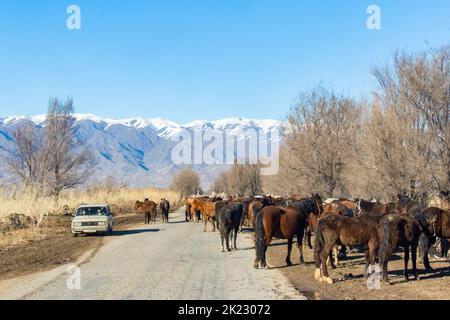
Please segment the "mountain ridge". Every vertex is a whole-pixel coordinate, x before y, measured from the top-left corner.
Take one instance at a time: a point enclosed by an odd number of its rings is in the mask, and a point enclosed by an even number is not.
[[[230,133],[242,138],[244,133],[249,130],[267,133],[274,129],[281,129],[283,125],[282,121],[268,119],[264,120],[241,118],[227,118],[214,121],[198,120],[182,125],[172,121],[160,118],[147,119],[139,117],[123,119],[115,119],[100,117],[93,114],[73,114],[76,121],[78,139],[88,148],[97,164],[89,183],[97,184],[112,178],[119,183],[126,183],[134,187],[169,187],[172,176],[182,169],[171,161],[171,152],[176,142],[175,139],[182,131],[186,130],[191,133],[200,130],[205,132]],[[35,116],[14,116],[0,117],[0,179],[4,181],[12,181],[5,164],[6,159],[14,148],[13,130],[24,123],[33,123],[40,130],[45,127],[46,115],[37,115]],[[192,167],[200,173],[202,188],[208,188],[211,183],[222,171],[228,169],[226,165],[197,165]]]

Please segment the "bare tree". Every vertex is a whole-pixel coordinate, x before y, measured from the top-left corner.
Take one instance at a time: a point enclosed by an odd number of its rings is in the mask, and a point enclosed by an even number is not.
[[[247,165],[235,164],[228,170],[220,174],[213,184],[213,191],[220,193],[224,193],[228,195],[247,196],[245,195],[254,196],[262,194],[262,182],[260,173],[261,167],[258,165]]]
[[[74,109],[72,99],[67,99],[65,103],[60,102],[57,98],[50,101],[47,117],[47,122],[45,128],[48,159],[48,183],[52,194],[57,200],[61,192],[64,190],[76,187],[85,182],[89,176],[91,169],[95,165],[87,149],[82,146],[76,137],[76,130],[75,119],[73,116]]]
[[[46,164],[47,164],[45,152],[43,146],[43,137],[34,124],[29,123],[20,126],[12,133],[15,143],[15,147],[7,161],[8,166],[12,174],[16,176],[27,188],[32,188],[38,191],[38,189],[43,187],[46,171]]]
[[[356,153],[356,135],[360,125],[358,104],[352,99],[337,95],[320,86],[309,92],[301,94],[298,102],[293,108],[289,116],[290,132],[286,138],[286,144],[287,152],[291,154],[287,161],[281,156],[281,167],[294,172],[300,181],[300,190],[295,190],[296,193],[320,192],[330,197],[334,196],[338,192],[344,196],[349,193],[346,177]],[[291,179],[287,181],[278,180],[280,184],[287,185],[291,184]]]
[[[187,196],[193,195],[200,191],[200,179],[198,173],[193,170],[189,168],[187,168],[180,171],[173,179],[171,184],[172,188],[180,193],[180,200]]]
[[[387,174],[388,185],[399,191],[399,189],[412,189],[411,192],[421,195],[450,189],[450,45],[439,49],[431,49],[427,52],[416,54],[397,53],[394,57],[392,66],[374,68],[373,72],[381,88],[376,95],[376,102],[382,105],[372,122],[377,128],[376,142],[379,147],[378,154],[378,160],[389,159],[389,163],[383,162],[378,168],[382,173]],[[382,125],[384,130],[380,131]]]

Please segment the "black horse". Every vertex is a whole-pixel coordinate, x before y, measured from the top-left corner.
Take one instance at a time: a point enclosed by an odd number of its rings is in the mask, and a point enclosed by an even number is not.
[[[162,213],[162,216],[163,222],[168,223],[169,221],[170,203],[166,199],[162,199],[160,205],[160,209]]]
[[[430,248],[435,242],[437,237],[442,239],[449,240],[450,238],[450,210],[446,210],[432,207],[424,210],[418,214],[415,215],[415,217],[419,222],[423,231],[424,236],[421,238],[422,242],[421,246],[423,251],[423,261],[426,271],[428,272],[433,270],[431,266],[429,261],[428,252]]]
[[[239,203],[224,201],[222,201],[216,204],[216,223],[221,235],[222,252],[225,252],[224,241],[226,241],[227,250],[232,252],[232,249],[237,250],[237,237],[240,228],[243,215],[244,208],[243,204]],[[230,248],[230,239],[232,243]]]

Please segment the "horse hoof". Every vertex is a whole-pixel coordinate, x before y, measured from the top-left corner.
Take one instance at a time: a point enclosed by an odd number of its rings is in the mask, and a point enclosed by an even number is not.
[[[383,279],[382,281],[384,284],[392,286],[393,284],[387,279]]]
[[[330,285],[334,284],[333,278],[332,280],[330,277],[324,277],[323,280],[326,284],[330,284]]]
[[[293,265],[291,261],[288,261],[286,262],[287,266],[292,266]]]
[[[320,269],[316,269],[315,274],[315,280],[320,281],[322,277],[321,276],[321,271]]]

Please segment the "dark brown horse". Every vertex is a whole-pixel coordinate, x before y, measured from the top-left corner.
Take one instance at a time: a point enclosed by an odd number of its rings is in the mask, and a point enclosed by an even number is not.
[[[266,253],[267,249],[271,243],[273,238],[284,239],[288,239],[288,251],[286,261],[288,266],[292,265],[291,258],[291,253],[293,245],[293,240],[296,235],[297,239],[297,245],[300,257],[300,264],[304,263],[303,252],[303,240],[305,229],[307,222],[306,217],[301,213],[297,207],[291,206],[284,208],[272,206],[267,206],[257,213],[255,221],[255,240],[256,258],[253,266],[257,269],[261,266],[262,268],[266,268]]]
[[[306,233],[305,232],[306,237],[306,241],[310,249],[313,249],[311,241],[312,233],[315,229],[318,221],[324,210],[322,197],[318,194],[313,194],[312,197],[297,201],[288,201],[289,205],[297,207],[302,214],[307,218]]]
[[[415,217],[419,222],[425,236],[421,238],[428,241],[422,242],[423,249],[424,251],[423,262],[427,272],[433,270],[430,264],[428,256],[428,252],[430,248],[435,242],[437,237],[442,238],[440,239],[450,240],[450,210],[441,209],[437,208],[428,208],[417,214],[416,213]]]
[[[338,215],[329,215],[319,220],[316,229],[314,253],[315,257],[316,270],[315,277],[317,281],[333,284],[333,280],[330,278],[327,267],[327,261],[330,256],[332,249],[337,245],[362,247],[366,252],[366,266],[375,264],[378,246],[378,226],[381,216],[372,215],[357,217],[349,217]]]
[[[418,214],[423,210],[425,209],[424,205],[423,205],[417,201],[407,196],[404,196],[398,195],[398,201],[396,205],[396,208],[400,214],[407,214],[414,215]]]
[[[219,229],[221,236],[222,252],[225,252],[224,242],[226,242],[226,247],[228,251],[237,250],[237,238],[240,226],[242,219],[242,212],[243,208],[242,204],[228,201],[221,201],[216,204],[216,216],[217,228]]]
[[[134,211],[139,214],[144,214],[145,216],[145,224],[152,224],[156,223],[157,204],[155,202],[148,200],[150,199],[145,199],[145,201],[143,202],[137,201],[135,204]]]
[[[243,212],[241,224],[240,228],[241,232],[246,224],[248,225],[249,223],[249,215],[248,217],[249,211],[249,206],[252,201],[254,201],[254,197],[243,197],[239,198],[236,198],[232,200],[232,202],[240,204],[242,204],[243,208]]]
[[[410,252],[411,248],[411,256],[412,260],[413,274],[416,280],[418,279],[416,262],[417,258],[417,251],[421,230],[419,222],[410,215],[405,215],[391,214],[384,217],[381,221],[379,227],[380,246],[379,247],[379,262],[383,269],[383,278],[384,282],[389,283],[388,276],[388,263],[391,256],[395,249],[400,246],[404,248],[404,260],[405,264],[404,269],[404,275],[407,281],[409,281],[409,274],[408,267]]]
[[[169,219],[170,205],[169,201],[168,201],[165,199],[161,199],[160,205],[159,205],[162,215],[163,224],[164,223],[169,223]]]
[[[353,217],[354,213],[352,209],[350,209],[348,204],[346,205],[341,200],[335,201],[330,204],[323,205],[323,212],[320,216],[320,219],[330,215],[338,215],[342,216]],[[339,252],[339,246],[335,245],[333,249],[333,256],[330,255],[330,262],[333,267],[333,257],[334,259],[334,263],[337,267],[340,262],[340,258],[346,259],[347,255],[347,249],[344,245]],[[344,201],[349,201],[348,199]]]

